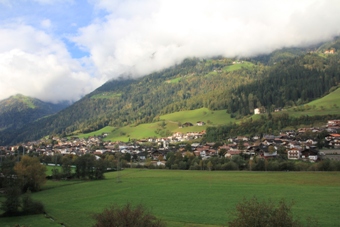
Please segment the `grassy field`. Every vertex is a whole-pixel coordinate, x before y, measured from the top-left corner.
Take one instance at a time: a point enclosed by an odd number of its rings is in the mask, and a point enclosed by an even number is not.
[[[243,62],[239,62],[229,66],[227,66],[223,68],[223,71],[228,72],[230,72],[238,70],[242,68],[251,68],[255,65],[253,63],[245,61],[241,61]]]
[[[175,79],[165,81],[165,83],[179,83],[181,81],[181,77],[176,77],[178,78],[173,78]]]
[[[200,109],[184,111],[176,112],[171,114],[163,115],[160,118],[161,121],[152,123],[145,124],[141,124],[136,126],[127,126],[119,128],[115,128],[110,126],[105,127],[99,130],[89,133],[84,134],[80,134],[74,135],[80,138],[87,138],[90,136],[100,135],[104,133],[108,133],[108,136],[103,140],[108,141],[122,141],[126,142],[130,139],[140,139],[152,137],[162,137],[156,133],[156,129],[161,129],[160,125],[164,120],[165,124],[164,130],[167,130],[173,133],[176,132],[199,132],[206,129],[206,127],[226,124],[236,121],[230,117],[230,114],[227,114],[225,110],[212,111],[206,108],[200,108]],[[209,123],[204,126],[196,126],[181,128],[179,128],[179,123],[192,122],[194,125],[199,121],[203,121]]]
[[[302,106],[296,107],[294,107],[287,109],[287,112],[290,116],[297,117],[304,115],[314,116],[315,115],[336,114],[340,114],[340,88],[339,88],[334,91],[323,97],[315,100]]]
[[[94,99],[112,99],[117,98],[121,96],[121,93],[111,92],[106,92],[98,94],[92,96],[91,98]]]
[[[80,138],[89,138],[87,137],[98,135],[96,136],[101,135],[104,133],[111,133],[115,128],[111,126],[107,126],[99,130],[93,132],[82,134],[84,133],[75,135]]]
[[[165,115],[163,115],[159,118],[168,121],[172,121],[184,123],[186,122],[190,122],[194,124],[199,121],[203,121],[207,123],[209,121],[211,125],[215,125],[226,124],[235,120],[230,117],[230,114],[226,113],[226,110],[224,110],[212,111],[206,108],[200,108],[200,109],[184,111],[177,112]]]
[[[123,205],[129,202],[133,204],[143,204],[157,216],[167,222],[168,226],[223,226],[232,218],[231,214],[235,209],[235,205],[244,198],[249,198],[256,196],[260,199],[270,199],[277,201],[284,197],[287,201],[294,201],[293,213],[303,220],[308,216],[317,217],[320,226],[338,226],[340,219],[339,213],[340,205],[340,173],[336,172],[236,172],[180,171],[156,170],[128,169],[120,173],[122,183],[116,181],[117,172],[105,173],[106,179],[101,181],[49,181],[41,192],[32,195],[34,199],[42,201],[45,205],[48,214],[54,218],[55,222],[63,223],[67,226],[90,226],[94,223],[90,215],[101,211],[112,203]],[[30,217],[19,219],[0,219],[4,226],[12,226],[16,223],[32,226],[48,226],[44,217],[38,215],[36,220],[41,220],[41,223]]]

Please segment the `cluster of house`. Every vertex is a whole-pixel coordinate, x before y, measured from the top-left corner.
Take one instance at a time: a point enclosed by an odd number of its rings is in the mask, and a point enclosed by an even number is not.
[[[335,49],[333,47],[332,49],[324,51],[324,54],[334,54],[335,53]]]
[[[214,156],[223,156],[227,158],[231,158],[236,155],[247,155],[251,158],[255,156],[259,156],[268,159],[274,158],[280,155],[287,155],[287,159],[298,160],[308,160],[313,162],[325,158],[340,160],[340,134],[336,133],[340,130],[340,120],[330,120],[325,128],[302,128],[296,131],[289,131],[283,132],[276,136],[272,135],[265,135],[261,138],[257,136],[252,137],[240,136],[228,139],[226,144],[217,147],[215,143],[208,143],[204,144],[196,143],[191,143],[191,152],[197,156],[201,156],[203,160]],[[106,153],[113,153],[118,152],[123,153],[128,153],[140,160],[144,160],[148,158],[155,160],[164,160],[168,152],[172,151],[175,152],[180,151],[184,156],[188,149],[185,141],[201,138],[205,134],[205,130],[201,132],[175,133],[171,136],[163,138],[152,138],[136,141],[132,143],[114,142],[103,142],[102,139],[105,135],[97,137],[91,137],[87,139],[73,138],[69,139],[63,138],[52,138],[56,143],[44,145],[47,141],[39,141],[24,143],[20,152],[25,153],[34,152],[40,155],[44,155],[51,156],[57,154],[67,155],[65,154],[82,155],[88,153],[92,153],[96,155],[102,155]],[[317,141],[310,138],[303,141],[297,139],[297,135],[302,133],[323,131],[326,130],[330,133],[324,139],[324,144],[329,149],[317,150]],[[20,146],[6,146],[0,148],[0,155],[9,155],[17,153]],[[158,146],[146,146],[146,144],[151,142]],[[180,146],[169,145],[178,143]]]

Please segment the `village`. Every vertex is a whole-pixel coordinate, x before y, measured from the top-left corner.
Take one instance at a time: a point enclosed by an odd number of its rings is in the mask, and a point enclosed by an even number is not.
[[[53,137],[23,144],[12,146],[4,146],[0,147],[0,152],[1,160],[4,156],[27,154],[38,156],[52,157],[55,155],[72,155],[81,156],[85,154],[94,154],[99,158],[106,154],[130,154],[132,161],[142,162],[148,159],[153,161],[157,165],[164,165],[168,152],[182,152],[183,157],[187,151],[204,160],[214,157],[220,157],[231,158],[235,156],[240,156],[252,158],[256,156],[265,159],[274,159],[279,156],[291,160],[303,160],[311,162],[327,159],[340,161],[340,135],[338,132],[340,129],[340,120],[330,120],[325,127],[315,128],[301,128],[296,131],[293,130],[282,132],[278,135],[268,135],[248,137],[244,136],[238,136],[234,138],[226,138],[226,143],[222,144],[213,142],[203,144],[199,142],[204,135],[206,131],[199,132],[175,133],[171,136],[162,138],[152,138],[137,140],[130,142],[117,142],[103,141],[107,134],[102,135],[85,139],[81,139],[76,137],[66,138]],[[318,141],[314,136],[319,133],[323,133],[325,137]],[[199,122],[202,126],[205,122]]]

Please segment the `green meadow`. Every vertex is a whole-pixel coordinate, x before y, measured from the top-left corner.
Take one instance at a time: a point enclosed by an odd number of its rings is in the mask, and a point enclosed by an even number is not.
[[[160,116],[160,121],[146,124],[140,124],[136,126],[130,125],[119,128],[108,126],[96,131],[84,134],[76,134],[77,137],[82,138],[87,138],[91,136],[100,135],[104,133],[108,133],[108,136],[103,140],[108,141],[122,141],[126,142],[132,139],[140,139],[152,137],[162,137],[156,133],[157,129],[167,130],[173,133],[178,132],[186,133],[187,132],[199,132],[206,129],[206,127],[227,124],[236,121],[230,117],[230,115],[224,110],[212,111],[206,108],[202,108],[194,110],[182,111]],[[181,128],[178,125],[186,122],[191,122],[194,126]],[[195,126],[195,125],[198,121],[202,121],[207,124],[203,126]],[[165,124],[164,128],[161,127],[163,120]]]
[[[223,71],[228,72],[230,72],[238,70],[243,68],[247,68],[249,69],[255,66],[254,65],[254,64],[250,62],[244,61],[240,62],[239,62],[229,66],[224,67],[223,70]]]
[[[121,93],[111,92],[105,92],[91,96],[92,99],[112,99],[117,98],[121,96]]]
[[[89,138],[87,137],[102,135],[104,133],[111,133],[115,128],[111,126],[107,126],[103,128],[93,132],[87,133],[77,134],[76,136],[80,138]]]
[[[226,113],[226,110],[224,110],[212,111],[206,108],[199,108],[201,109],[190,110],[177,112],[160,116],[160,119],[163,120],[170,121],[181,122],[182,124],[186,122],[190,122],[194,124],[199,121],[203,121],[211,125],[216,125],[227,124],[232,121],[234,121],[235,120],[230,117],[230,114]]]
[[[304,115],[314,116],[317,115],[336,114],[340,114],[340,87],[332,92],[323,97],[319,99],[317,99],[304,105],[287,109],[287,112],[290,116],[297,117]]]
[[[165,81],[165,83],[179,83],[181,81],[181,77],[176,77],[178,78],[173,78],[175,79]]]
[[[46,165],[46,175],[48,176],[52,176],[53,174],[53,170],[56,169],[59,171],[60,174],[62,171],[62,167],[60,166],[50,166]],[[71,168],[71,172],[75,173],[75,166],[74,166],[72,167]]]
[[[294,201],[293,214],[303,220],[309,216],[317,218],[320,226],[338,226],[340,219],[339,213],[340,205],[340,172],[276,172],[216,171],[181,171],[134,169],[127,169],[120,172],[111,172],[105,174],[106,179],[98,181],[48,181],[41,192],[32,194],[32,198],[43,202],[48,215],[54,218],[53,222],[41,215],[18,218],[0,218],[1,226],[12,226],[16,224],[31,226],[56,226],[52,223],[63,223],[67,226],[92,226],[93,222],[91,214],[100,212],[106,207],[112,204],[123,205],[127,203],[144,205],[154,214],[166,222],[170,227],[179,226],[191,227],[196,226],[224,226],[232,217],[232,213],[235,209],[236,204],[244,198],[258,197],[260,199],[270,199],[276,202],[283,198],[287,201]],[[121,182],[116,181],[119,173]]]

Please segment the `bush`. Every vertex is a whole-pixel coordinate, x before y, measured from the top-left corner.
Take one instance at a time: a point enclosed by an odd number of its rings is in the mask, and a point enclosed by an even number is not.
[[[172,166],[171,164],[171,169],[176,170],[178,169],[178,165],[177,164],[173,164]]]
[[[93,217],[96,221],[94,227],[113,227],[111,226],[120,227],[162,227],[166,225],[145,209],[145,207],[141,205],[136,206],[135,209],[132,205],[128,204],[121,208],[115,205],[105,209],[102,213],[93,215]]]
[[[221,167],[225,170],[239,170],[239,168],[238,164],[233,161],[229,161],[228,163],[221,165],[224,167]]]
[[[280,170],[283,171],[294,171],[295,169],[295,162],[289,161],[283,161],[285,162],[281,162],[279,166]]]
[[[34,201],[31,199],[30,192],[27,192],[24,196],[23,194],[22,203],[22,212],[24,215],[33,214],[40,214],[44,212],[44,206],[41,202],[37,201]]]
[[[255,197],[248,200],[245,199],[236,206],[235,219],[228,223],[228,227],[265,227],[269,226],[282,227],[297,227],[304,226],[300,221],[294,218],[291,209],[294,203],[286,203],[283,199],[279,201],[278,205],[275,205],[271,200],[265,201],[260,201]],[[314,220],[307,220],[307,226],[317,226],[317,222]]]
[[[295,171],[307,171],[309,167],[308,163],[304,162],[297,162],[295,165]]]
[[[280,167],[279,169],[279,162],[275,160],[271,161],[269,161],[267,166],[267,170],[270,171],[279,171]]]

